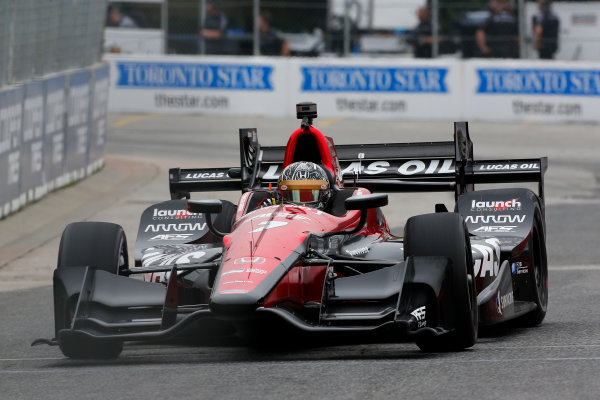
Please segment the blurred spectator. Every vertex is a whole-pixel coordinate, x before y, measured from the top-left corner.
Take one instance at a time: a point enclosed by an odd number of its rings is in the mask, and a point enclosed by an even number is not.
[[[534,34],[533,47],[538,51],[540,59],[553,59],[558,47],[558,39],[560,22],[558,18],[551,10],[551,0],[538,0],[539,13],[533,17],[533,24]]]
[[[429,9],[426,7],[422,7],[417,10],[417,16],[419,20],[419,24],[417,26],[409,35],[407,39],[408,43],[412,45],[414,50],[414,56],[417,58],[432,58],[432,42],[433,44],[432,32],[431,17]]]
[[[221,10],[220,0],[207,0],[205,10],[206,10],[204,22],[200,27],[199,34],[203,37],[209,39],[218,39],[224,37],[226,32],[228,21],[226,15]]]
[[[518,47],[518,23],[516,17],[511,13],[510,9],[509,0],[490,0],[490,7],[491,14],[484,23],[476,32],[476,40],[482,55],[486,57],[499,58],[518,58],[519,54]]]
[[[122,13],[119,7],[113,5],[109,5],[108,9],[108,13],[107,26],[109,27],[138,28],[138,24],[130,17]]]
[[[277,55],[286,56],[290,55],[290,46],[288,42],[282,38],[279,31],[270,26],[271,15],[267,12],[262,12],[259,16],[258,22],[260,35],[260,55],[270,55],[268,56]]]

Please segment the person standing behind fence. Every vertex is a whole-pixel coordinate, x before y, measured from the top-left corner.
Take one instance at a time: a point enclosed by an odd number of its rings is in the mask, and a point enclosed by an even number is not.
[[[122,13],[119,7],[112,5],[108,5],[108,17],[106,25],[109,27],[132,28],[137,28],[138,24],[130,17]]]
[[[499,58],[518,58],[519,53],[518,40],[518,22],[515,16],[512,14],[508,0],[490,0],[490,6],[491,14],[480,28],[476,32],[476,39],[479,49],[484,57]]]
[[[414,57],[419,58],[432,58],[432,44],[433,40],[432,35],[432,29],[430,12],[427,7],[422,7],[417,10],[417,16],[419,20],[419,24],[417,26],[408,36],[408,43],[412,45],[414,50]]]
[[[204,22],[200,29],[200,35],[205,38],[210,39],[218,39],[224,37],[227,29],[228,21],[226,15],[221,11],[220,2],[219,0],[207,0],[205,10],[206,10]]]
[[[280,32],[270,26],[271,15],[268,12],[264,11],[259,16],[258,22],[260,34],[260,55],[277,56],[286,56],[290,55],[290,45],[286,40],[282,38]]]
[[[228,22],[226,15],[222,12],[220,2],[219,0],[207,0],[205,8],[205,17],[203,23],[199,28],[199,34],[205,45],[205,54],[223,54],[224,44]]]
[[[553,59],[558,47],[558,39],[560,23],[558,18],[551,10],[551,0],[538,0],[538,5],[540,13],[533,17],[533,28],[534,32],[533,47],[538,51],[540,59]]]

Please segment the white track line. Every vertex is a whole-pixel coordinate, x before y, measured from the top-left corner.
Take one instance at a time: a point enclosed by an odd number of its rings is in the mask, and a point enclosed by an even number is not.
[[[435,359],[425,360],[403,359],[400,357],[396,360],[375,360],[369,359],[349,360],[345,359],[335,360],[316,360],[312,361],[308,360],[289,361],[237,362],[235,364],[240,367],[245,366],[256,366],[262,368],[269,365],[274,367],[278,365],[330,365],[334,364],[355,365],[374,364],[397,365],[456,364],[506,363],[527,362],[596,362],[600,361],[600,356],[595,357],[550,357],[528,358],[500,358],[478,359]],[[204,367],[221,363],[212,361],[208,363],[203,363],[200,359],[197,364],[192,365],[186,364],[166,365],[136,366],[136,371],[149,370],[168,370],[175,369],[179,370],[192,368],[197,370],[200,366]],[[41,374],[64,373],[66,370],[73,371],[72,366],[68,365],[63,367],[61,366],[51,369],[29,370],[10,370],[0,371],[0,375],[17,374]],[[121,365],[108,364],[91,367],[78,367],[75,371],[79,373],[96,372],[103,367],[109,367],[112,371],[119,370],[131,370],[131,365]],[[222,363],[229,363],[225,361]]]
[[[549,267],[549,271],[600,271],[600,265],[568,265],[564,266],[553,266]]]

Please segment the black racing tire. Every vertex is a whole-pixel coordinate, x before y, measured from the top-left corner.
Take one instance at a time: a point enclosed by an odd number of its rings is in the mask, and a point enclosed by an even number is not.
[[[59,247],[57,268],[84,268],[88,266],[95,266],[100,269],[113,274],[120,274],[128,268],[128,257],[126,236],[121,226],[116,224],[101,222],[76,222],[68,225],[63,232]],[[103,358],[116,358],[122,351],[123,343],[119,341],[98,342],[84,336],[63,335],[64,340],[58,340],[61,350],[65,356],[78,359]],[[73,316],[78,299],[78,295],[68,297],[63,287],[54,287],[55,329],[58,339],[60,330],[70,328]]]
[[[417,337],[416,343],[422,351],[433,352],[456,351],[472,347],[477,339],[479,318],[471,246],[467,228],[461,215],[454,213],[436,213],[416,216],[409,219],[405,225],[404,254],[405,258],[412,256],[441,256],[451,259],[452,265],[451,283],[447,289],[451,304],[447,312],[452,313],[443,319],[453,321],[450,331],[438,336],[429,335]]]
[[[60,243],[57,268],[95,266],[110,273],[119,274],[128,268],[127,242],[125,234],[121,226],[116,224],[103,222],[77,222],[67,225],[62,235]]]
[[[537,308],[521,317],[516,320],[517,325],[524,327],[535,327],[542,323],[545,317],[547,311],[548,297],[548,271],[546,245],[544,229],[539,210],[537,210],[531,237],[528,243],[528,248],[530,257],[529,280],[529,289]]]

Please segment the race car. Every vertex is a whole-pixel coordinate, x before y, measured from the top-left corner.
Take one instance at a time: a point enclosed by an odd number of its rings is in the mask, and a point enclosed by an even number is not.
[[[515,320],[526,327],[540,324],[545,317],[548,298],[548,275],[545,239],[544,176],[548,158],[475,161],[467,122],[454,123],[454,141],[442,142],[338,145],[311,124],[317,116],[316,103],[300,103],[295,107],[302,124],[290,137],[286,146],[266,147],[259,144],[256,129],[239,129],[240,167],[169,170],[170,199],[147,208],[142,214],[135,248],[134,265],[130,265],[125,234],[119,225],[100,222],[69,223],[62,235],[54,278],[55,339],[40,342],[57,344],[68,358],[118,357],[126,341],[157,341],[190,334],[230,334],[253,340],[276,338],[282,341],[314,336],[334,339],[350,336],[395,342],[413,340],[422,351],[456,351],[475,345],[479,327]],[[390,192],[445,192],[454,192],[456,205],[452,211],[437,203],[431,213],[410,217],[404,224],[403,236],[394,236],[383,213]],[[242,193],[237,205],[225,200],[191,200],[193,192],[238,190]],[[537,182],[538,192],[523,188],[475,190],[474,184]]]

